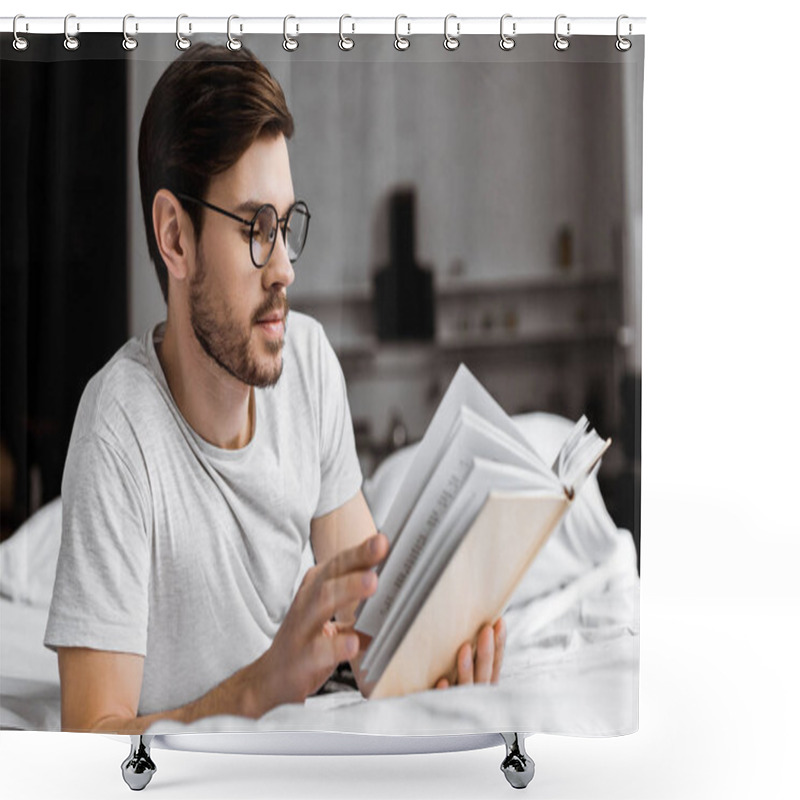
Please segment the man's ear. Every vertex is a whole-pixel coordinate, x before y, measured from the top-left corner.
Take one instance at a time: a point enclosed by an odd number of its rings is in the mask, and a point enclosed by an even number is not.
[[[194,230],[190,219],[174,194],[163,187],[155,195],[152,207],[152,219],[154,232],[161,256],[171,276],[180,281],[185,279],[189,271],[187,257],[194,257]]]

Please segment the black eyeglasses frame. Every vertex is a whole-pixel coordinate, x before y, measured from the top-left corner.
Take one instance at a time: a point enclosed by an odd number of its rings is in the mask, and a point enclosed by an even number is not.
[[[175,192],[176,198],[195,203],[210,209],[250,227],[250,234],[249,238],[251,261],[256,269],[260,269],[267,265],[274,250],[275,240],[272,241],[269,253],[266,259],[262,264],[258,264],[253,254],[253,238],[255,223],[259,215],[265,208],[269,208],[273,211],[285,244],[286,240],[286,228],[290,217],[294,211],[299,209],[306,217],[306,224],[305,233],[297,255],[293,259],[290,254],[290,263],[294,264],[299,260],[306,243],[311,215],[307,204],[301,200],[295,201],[289,209],[284,217],[279,217],[277,209],[270,203],[265,203],[256,210],[250,221],[208,202],[183,193]]]

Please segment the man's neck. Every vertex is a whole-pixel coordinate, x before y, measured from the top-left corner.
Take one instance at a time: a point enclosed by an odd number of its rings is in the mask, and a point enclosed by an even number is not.
[[[173,398],[185,420],[199,436],[216,447],[233,450],[244,447],[252,439],[255,417],[255,398],[253,388],[238,381],[212,360],[204,351],[190,329],[184,332],[178,325],[171,324],[168,316],[162,342],[155,348]]]

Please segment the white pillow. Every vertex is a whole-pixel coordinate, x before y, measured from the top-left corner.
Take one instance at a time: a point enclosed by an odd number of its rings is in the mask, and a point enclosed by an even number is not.
[[[61,539],[62,521],[62,500],[58,497],[41,508],[13,533],[11,537],[0,545],[0,594],[16,602],[22,602],[36,607],[49,608],[53,590]]]

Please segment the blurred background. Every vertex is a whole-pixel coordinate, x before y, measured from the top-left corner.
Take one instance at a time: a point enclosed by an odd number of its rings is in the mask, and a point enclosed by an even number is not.
[[[296,195],[308,202],[312,216],[309,239],[289,294],[291,306],[322,321],[346,375],[359,455],[365,477],[393,450],[420,439],[459,362],[464,362],[510,414],[544,411],[576,419],[584,412],[601,434],[615,439],[598,475],[606,503],[617,524],[629,528],[639,542],[639,447],[641,370],[642,58],[619,53],[601,37],[587,37],[564,53],[554,51],[551,37],[523,37],[509,54],[499,50],[496,37],[472,37],[450,54],[436,37],[415,40],[407,52],[397,53],[385,37],[361,36],[352,52],[341,54],[331,37],[311,36],[290,56],[280,46],[281,37],[260,37],[249,44],[283,86],[297,128],[289,147]],[[86,382],[130,336],[140,336],[166,313],[145,240],[135,158],[139,121],[154,83],[177,53],[172,35],[149,35],[124,58],[116,36],[92,35],[79,54],[65,54],[57,38],[46,57],[2,62],[2,384],[2,532],[5,537],[41,505],[58,495],[75,410]],[[108,59],[106,70],[97,71],[87,60]]]

